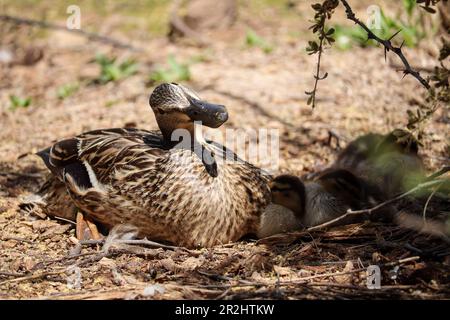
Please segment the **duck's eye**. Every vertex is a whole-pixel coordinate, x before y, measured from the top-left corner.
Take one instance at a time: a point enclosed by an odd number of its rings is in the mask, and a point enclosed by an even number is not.
[[[288,191],[283,191],[282,193],[284,197],[289,197],[290,196],[290,192]]]
[[[157,113],[164,114],[165,114],[165,110],[164,112],[163,109],[159,108],[157,108],[155,109],[159,112]]]

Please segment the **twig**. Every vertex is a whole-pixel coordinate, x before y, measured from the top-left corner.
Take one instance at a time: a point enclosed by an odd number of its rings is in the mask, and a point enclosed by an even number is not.
[[[377,210],[387,205],[397,201],[410,195],[422,189],[434,186],[435,185],[441,184],[446,181],[444,180],[433,180],[435,181],[430,181],[418,184],[417,186],[404,193],[401,194],[389,200],[379,204],[376,206],[372,208],[363,210],[349,210],[349,213],[353,214],[357,214],[366,213],[371,214],[372,212]]]
[[[316,11],[314,18],[314,24],[309,28],[313,30],[313,33],[318,33],[319,43],[312,41],[309,42],[309,45],[306,49],[309,55],[318,53],[318,58],[316,66],[316,71],[314,77],[315,81],[314,83],[314,87],[312,91],[306,91],[305,94],[309,95],[307,102],[308,106],[310,103],[314,110],[316,103],[316,97],[318,82],[327,78],[328,74],[326,71],[323,76],[320,76],[320,70],[321,60],[322,54],[324,50],[324,45],[326,41],[330,46],[334,39],[330,36],[334,33],[334,29],[332,28],[326,31],[325,23],[327,19],[330,19],[334,10],[337,6],[339,2],[335,1],[325,0],[322,4],[318,3],[311,6]]]
[[[368,209],[358,210],[348,210],[345,214],[338,217],[334,219],[319,225],[308,228],[306,231],[315,231],[329,226],[344,219],[349,216],[365,214],[370,214],[379,209],[387,205],[397,201],[406,197],[409,195],[414,193],[419,190],[439,184],[443,183],[446,180],[435,180],[421,183],[415,187],[410,190],[395,197],[379,204],[373,207]]]
[[[321,59],[323,51],[323,47],[324,37],[320,37],[319,43],[318,60],[317,58],[316,72],[314,76],[315,81],[314,83],[314,87],[312,91],[311,98],[311,104],[312,108],[315,108],[316,102],[316,95],[318,84],[319,81],[325,79],[325,78],[327,74],[326,74],[322,77],[320,77],[320,71]],[[325,25],[323,25],[321,29],[321,33],[325,33]]]
[[[25,275],[22,273],[17,273],[4,271],[0,271],[0,276],[17,277],[22,277]]]
[[[335,138],[336,144],[336,149],[339,150],[341,149],[341,145],[340,144],[341,140],[347,140],[342,135],[338,134],[335,130],[331,129],[328,129],[328,138],[327,143],[331,148],[332,138]]]
[[[287,284],[302,282],[318,278],[334,276],[345,275],[360,272],[365,271],[368,269],[366,268],[359,268],[353,270],[334,273],[329,273],[319,274],[298,279],[290,281],[284,281],[279,283],[285,285]],[[412,257],[406,258],[391,262],[382,264],[379,264],[379,267],[387,267],[404,264],[405,263],[415,261],[420,259],[420,257],[418,256],[414,256]]]
[[[64,31],[77,34],[86,37],[90,40],[106,43],[118,48],[129,49],[137,51],[141,50],[129,44],[126,44],[118,40],[92,32],[88,32],[80,29],[69,29],[65,27],[47,22],[24,18],[17,17],[8,15],[0,15],[0,19],[7,22],[17,24],[22,24],[32,26],[37,26],[42,28],[58,30]]]
[[[385,49],[385,58],[388,51],[394,52],[401,60],[405,68],[403,71],[404,75],[410,74],[414,77],[428,90],[430,89],[429,83],[421,76],[419,72],[411,67],[407,59],[403,54],[402,50],[403,42],[398,48],[392,45],[391,41],[400,31],[400,30],[388,39],[384,40],[380,38],[376,35],[362,22],[356,17],[352,9],[346,0],[340,0],[345,7],[347,18],[357,24],[361,27],[366,31],[368,35],[368,39],[372,39],[379,43],[383,45]]]
[[[73,221],[68,219],[57,216],[53,216],[54,219],[55,217],[55,219],[63,221],[71,224],[76,225],[76,222]]]
[[[361,286],[344,284],[325,282],[313,282],[308,284],[308,285],[312,286],[316,286],[323,287],[321,286],[328,287],[335,287],[345,289],[351,289],[360,291],[363,290],[363,291],[368,290],[373,293],[373,290],[366,288],[368,287]],[[415,288],[418,286],[416,285],[398,285],[394,286],[383,286],[377,290],[385,290],[406,289]]]
[[[424,206],[423,213],[423,220],[426,225],[426,214],[429,203],[434,195],[440,188],[443,184],[445,182],[443,182],[437,186],[432,192],[428,198]]]
[[[105,252],[101,252],[99,253],[94,255],[83,260],[77,262],[70,266],[74,266],[78,267],[83,266],[90,263],[99,261],[104,258],[108,258],[114,255],[113,253]]]
[[[97,255],[99,253],[95,252],[89,252],[85,253],[82,253],[71,255],[66,256],[61,258],[50,260],[43,261],[38,263],[37,265],[41,265],[38,267],[34,269],[36,270],[40,269],[44,267],[48,267],[51,264],[65,261],[66,260],[76,259],[77,258],[87,256]]]
[[[163,244],[145,239],[137,240],[122,240],[118,239],[113,241],[115,245],[116,244],[140,245],[145,245],[160,248],[172,250],[175,250],[179,249],[190,252],[190,250],[186,248],[168,245]],[[100,240],[88,240],[80,241],[81,246],[82,245],[93,245],[106,243],[104,239]]]
[[[418,256],[414,256],[412,257],[401,259],[393,262],[383,263],[385,264],[380,264],[380,267],[388,267],[397,265],[419,260],[421,258]]]
[[[33,274],[28,276],[21,277],[13,279],[11,279],[0,282],[0,286],[8,283],[12,283],[21,282],[25,281],[38,279],[52,275],[56,275],[67,272],[65,268],[59,271],[50,271],[37,274]]]
[[[22,238],[16,237],[7,237],[2,240],[6,241],[9,240],[13,240],[19,242],[24,242],[30,244],[34,243],[30,240]]]
[[[0,172],[0,175],[5,176],[11,175],[14,176],[30,178],[42,178],[43,176],[42,174],[36,173],[27,173],[9,172]]]
[[[450,166],[444,166],[443,168],[427,177],[426,180],[426,181],[430,181],[433,180],[438,177],[441,176],[446,173],[450,171]]]

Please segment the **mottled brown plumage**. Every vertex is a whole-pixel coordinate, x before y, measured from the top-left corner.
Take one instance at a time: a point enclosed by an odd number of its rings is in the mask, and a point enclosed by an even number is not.
[[[32,214],[41,218],[46,218],[46,216],[54,217],[58,217],[70,220],[75,221],[77,210],[75,205],[66,190],[66,187],[64,183],[53,175],[49,174],[44,183],[35,194],[33,194],[25,198],[19,206],[21,210],[32,213]]]
[[[201,101],[192,91],[175,84],[166,84],[155,89],[150,101],[162,132],[133,129],[111,129],[91,131],[57,143],[39,154],[55,177],[64,183],[75,205],[91,219],[109,227],[119,224],[132,224],[138,228],[141,236],[146,236],[152,239],[168,241],[185,247],[207,246],[234,241],[249,233],[255,233],[259,223],[260,214],[270,201],[269,176],[254,166],[238,158],[235,154],[218,144],[200,139],[196,134],[197,129],[193,122],[199,120],[211,127],[217,127],[227,119],[226,111],[223,106],[212,105]],[[173,131],[182,128],[192,134],[192,139],[180,147],[169,140]]]

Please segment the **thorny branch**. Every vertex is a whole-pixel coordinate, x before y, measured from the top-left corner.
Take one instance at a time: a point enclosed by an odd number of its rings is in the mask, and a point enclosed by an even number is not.
[[[362,22],[357,18],[352,9],[346,0],[341,0],[341,1],[345,8],[346,14],[348,19],[354,22],[364,29],[367,32],[369,41],[371,39],[376,41],[384,46],[385,55],[385,59],[388,51],[394,52],[401,60],[405,67],[403,71],[404,75],[408,75],[409,74],[416,78],[428,91],[430,87],[428,82],[420,75],[419,71],[413,69],[404,55],[402,49],[404,42],[398,47],[394,46],[391,41],[401,30],[398,31],[388,39],[384,40],[380,38],[376,35]]]
[[[312,91],[305,92],[308,96],[307,105],[312,104],[313,109],[316,104],[316,94],[318,86],[318,82],[326,78],[328,74],[320,75],[320,69],[325,40],[330,45],[334,42],[333,35],[335,29],[331,28],[326,32],[325,21],[331,18],[335,8],[341,3],[345,8],[347,19],[352,21],[364,30],[367,34],[368,40],[373,40],[384,46],[385,60],[388,50],[393,52],[401,59],[404,76],[409,74],[418,80],[423,87],[427,89],[427,97],[424,104],[421,103],[415,112],[408,110],[407,113],[408,118],[407,129],[411,133],[410,138],[415,140],[418,144],[422,145],[422,139],[424,135],[424,123],[431,118],[442,105],[448,105],[450,99],[449,80],[448,82],[450,72],[443,62],[450,54],[450,43],[444,36],[442,39],[442,46],[438,60],[440,61],[440,67],[436,66],[430,78],[426,80],[420,74],[419,70],[412,68],[402,51],[404,41],[399,47],[394,46],[391,41],[401,30],[398,31],[386,40],[382,39],[375,34],[360,20],[356,16],[347,0],[324,0],[322,4],[318,3],[311,5],[315,12],[314,23],[311,27],[314,33],[318,33],[319,42],[314,41],[310,41],[306,50],[310,55],[318,53],[318,58],[316,67],[314,87]],[[437,12],[432,6],[437,6],[440,0],[415,0],[419,7],[432,14]],[[450,32],[444,25],[444,32]]]
[[[325,0],[322,4],[318,3],[311,5],[315,12],[314,23],[311,27],[313,33],[317,33],[319,42],[310,41],[307,50],[308,54],[318,54],[316,69],[314,76],[314,86],[312,91],[305,92],[309,97],[307,103],[312,105],[313,109],[316,104],[316,94],[319,81],[325,79],[328,74],[326,73],[320,77],[320,67],[325,41],[330,45],[335,41],[332,36],[334,32],[333,28],[327,30],[325,24],[326,20],[331,18],[335,8],[339,5],[339,0]],[[394,52],[400,59],[404,66],[403,72],[405,76],[409,74],[417,79],[427,90],[431,89],[429,82],[423,78],[418,70],[412,68],[410,64],[404,55],[402,49],[404,42],[398,47],[394,46],[391,41],[401,30],[398,31],[388,39],[382,39],[375,34],[360,20],[356,16],[348,2],[345,0],[341,0],[346,12],[347,18],[364,29],[368,36],[368,40],[372,39],[384,46],[385,59],[388,51]],[[426,3],[422,8],[431,13],[435,11],[430,7],[431,3]],[[435,0],[433,4],[438,3]]]

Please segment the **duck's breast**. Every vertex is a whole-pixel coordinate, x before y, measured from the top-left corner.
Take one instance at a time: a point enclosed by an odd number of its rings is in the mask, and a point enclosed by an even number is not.
[[[117,211],[133,211],[132,220],[141,226],[143,233],[150,237],[159,238],[177,243],[182,243],[188,246],[208,246],[219,243],[234,241],[246,234],[256,230],[259,220],[259,216],[263,209],[268,203],[270,196],[267,184],[267,178],[257,169],[244,162],[222,161],[218,159],[218,174],[215,178],[207,172],[201,160],[190,150],[173,149],[147,169],[141,171],[138,184],[136,174],[124,165],[122,170],[116,170],[116,174],[128,183],[117,182],[111,192],[120,194],[122,198],[131,195],[135,198],[122,202]],[[119,208],[124,205],[129,208]]]

